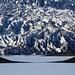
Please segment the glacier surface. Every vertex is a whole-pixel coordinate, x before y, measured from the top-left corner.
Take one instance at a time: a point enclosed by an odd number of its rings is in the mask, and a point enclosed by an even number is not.
[[[44,2],[44,0],[40,0],[43,1],[42,3],[38,0],[0,0],[0,54],[3,55],[40,55],[38,54],[45,55],[52,55],[54,52],[54,54],[66,52],[75,52],[75,9],[74,0],[69,1],[67,0],[69,2],[63,2],[63,0],[60,0],[60,3],[58,0],[53,2],[52,0],[50,1],[48,0]]]

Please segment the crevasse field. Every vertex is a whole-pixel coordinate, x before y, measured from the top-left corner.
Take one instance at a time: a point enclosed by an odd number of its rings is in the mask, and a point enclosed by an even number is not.
[[[58,53],[69,52],[69,53],[74,52],[75,52],[75,1],[73,0],[40,0],[0,0],[0,54],[3,55],[50,55]]]

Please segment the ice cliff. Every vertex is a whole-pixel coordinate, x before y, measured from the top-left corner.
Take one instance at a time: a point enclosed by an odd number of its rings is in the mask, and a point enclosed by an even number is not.
[[[63,0],[59,2],[59,1],[52,2],[54,1],[51,0],[49,3],[49,0],[46,1],[42,3],[39,2],[39,0],[12,0],[6,1],[6,2],[1,0],[0,3],[0,54],[11,55],[21,54],[26,55],[36,55],[40,54],[45,55],[52,55],[54,53],[71,52],[75,52],[75,9],[74,0],[71,2],[70,0],[67,2],[62,2]]]

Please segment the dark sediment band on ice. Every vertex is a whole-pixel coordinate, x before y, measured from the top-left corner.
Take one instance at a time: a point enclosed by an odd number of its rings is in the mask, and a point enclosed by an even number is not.
[[[13,61],[3,58],[0,57],[0,63],[31,63],[33,62],[29,62],[17,61]]]
[[[60,61],[53,62],[56,63],[75,63],[75,57],[71,58],[66,60]]]

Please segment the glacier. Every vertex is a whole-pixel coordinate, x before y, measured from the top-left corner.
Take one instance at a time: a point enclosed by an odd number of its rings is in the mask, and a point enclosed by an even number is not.
[[[68,52],[67,53],[75,52],[75,7],[75,1],[73,0],[45,0],[47,1],[41,0],[42,1],[38,0],[0,0],[0,55],[50,55],[55,54]]]

